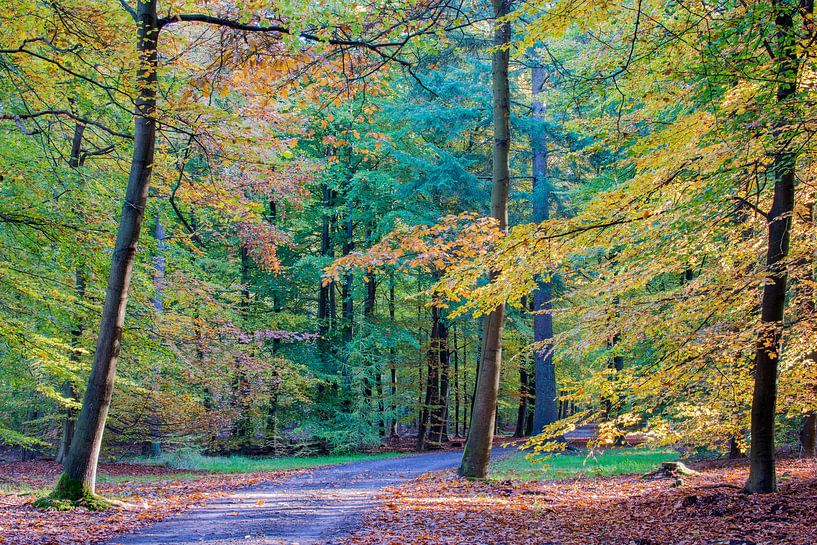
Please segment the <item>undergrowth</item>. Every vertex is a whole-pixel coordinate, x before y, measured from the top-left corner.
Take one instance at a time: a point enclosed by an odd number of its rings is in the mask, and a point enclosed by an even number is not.
[[[181,470],[196,471],[203,471],[215,473],[244,473],[269,472],[300,469],[358,461],[391,458],[400,454],[392,453],[333,455],[304,457],[259,458],[234,455],[221,457],[203,455],[197,452],[186,450],[181,450],[176,452],[164,453],[158,457],[139,457],[129,460],[135,463],[160,466]]]
[[[490,478],[496,480],[514,479],[519,480],[536,480],[563,479],[584,476],[607,476],[646,473],[659,467],[662,462],[678,460],[679,454],[670,450],[659,450],[624,448],[615,448],[602,451],[581,450],[574,452],[566,452],[555,454],[541,461],[528,460],[524,451],[515,452],[498,461],[491,469]]]

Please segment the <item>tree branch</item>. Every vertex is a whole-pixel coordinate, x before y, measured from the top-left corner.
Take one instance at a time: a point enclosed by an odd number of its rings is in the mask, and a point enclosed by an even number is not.
[[[119,0],[120,5],[128,12],[135,22],[136,18],[137,20],[137,15],[134,9],[128,4],[126,0]]]
[[[736,201],[740,204],[749,208],[767,220],[769,220],[769,214],[760,209],[759,207],[747,200],[741,197],[737,196],[732,196],[731,198]]]
[[[77,115],[67,110],[44,110],[44,111],[22,114],[0,114],[0,120],[13,120],[18,123],[27,119],[32,119],[49,115],[54,116],[65,116],[82,123],[96,127],[114,136],[127,139],[133,139],[132,135],[114,130],[100,123]]]

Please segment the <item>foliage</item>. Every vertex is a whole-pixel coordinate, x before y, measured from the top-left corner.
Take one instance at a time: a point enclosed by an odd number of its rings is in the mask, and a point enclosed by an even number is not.
[[[484,4],[467,2],[455,10],[447,2],[293,3],[160,2],[160,13],[203,14],[240,25],[214,25],[171,19],[161,33],[157,154],[121,349],[121,361],[104,446],[107,455],[192,449],[210,454],[342,453],[375,448],[393,434],[412,434],[430,408],[426,399],[433,381],[443,390],[450,436],[465,432],[481,342],[480,317],[501,303],[509,303],[498,414],[501,428],[509,428],[529,395],[533,350],[552,350],[564,417],[529,442],[534,452],[548,451],[560,434],[588,421],[602,426],[595,446],[612,446],[626,433],[641,431],[651,447],[747,448],[756,350],[764,332],[757,298],[769,279],[764,256],[776,175],[775,157],[791,157],[797,174],[788,275],[777,412],[778,439],[793,443],[804,415],[816,411],[815,302],[814,21],[807,2],[700,2],[687,5],[651,0],[582,3],[567,0],[513,5],[510,232],[504,233],[487,217],[491,166],[490,25]],[[132,145],[138,67],[132,18],[122,3],[69,1],[5,3],[0,10],[0,347],[0,439],[4,446],[56,454],[65,422],[77,412],[89,372]],[[545,136],[550,220],[532,223],[531,137]],[[530,299],[541,278],[553,285],[554,340],[534,346]],[[435,315],[447,326],[446,365],[435,369]],[[792,36],[776,34],[777,16],[792,16]],[[796,61],[793,74],[780,72],[780,49]],[[244,32],[234,26],[281,25],[279,32]],[[531,91],[533,66],[547,73],[542,89]],[[791,99],[779,101],[780,84],[796,82]],[[533,94],[545,110],[531,116]]]

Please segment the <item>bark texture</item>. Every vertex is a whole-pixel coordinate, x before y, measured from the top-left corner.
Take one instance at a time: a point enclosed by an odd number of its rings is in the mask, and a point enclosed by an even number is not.
[[[422,409],[418,432],[417,450],[422,450],[426,448],[439,448],[440,444],[448,438],[448,410],[449,382],[448,371],[450,356],[448,341],[448,328],[440,308],[432,307],[432,323],[430,339],[427,355],[427,369],[425,402]]]
[[[768,216],[768,236],[766,260],[767,278],[763,288],[761,307],[761,326],[756,343],[755,366],[755,378],[751,414],[750,476],[745,488],[748,493],[769,493],[777,490],[775,450],[775,426],[778,364],[782,346],[783,321],[787,286],[787,271],[785,260],[789,253],[790,233],[795,200],[795,154],[787,148],[786,137],[778,130],[776,135],[779,145],[773,163],[774,192],[772,206]],[[792,13],[788,7],[775,2],[778,55],[776,61],[778,74],[777,99],[778,104],[786,104],[796,91],[797,67]]]
[[[158,365],[154,365],[152,371],[154,378],[150,393],[150,405],[147,419],[149,438],[142,444],[142,455],[150,457],[158,457],[162,454],[161,435],[161,422],[158,411],[158,391],[156,387],[161,371]],[[160,316],[164,309],[164,293],[166,269],[166,236],[161,220],[157,217],[154,233],[156,241],[156,253],[153,260],[154,268],[154,276],[153,280],[154,290],[153,305],[157,315]]]
[[[69,452],[64,464],[64,471],[54,492],[55,496],[74,499],[92,496],[95,491],[97,465],[107,414],[110,406],[132,271],[144,214],[154,157],[156,127],[157,49],[158,27],[155,0],[139,0],[136,13],[137,33],[137,48],[141,62],[137,76],[139,92],[136,103],[133,158],[108,279],[106,294],[91,373]]]
[[[331,192],[327,184],[322,184],[322,202],[323,208],[321,234],[321,256],[325,258],[333,257],[333,250],[330,237],[331,231],[331,219],[330,215],[331,197]],[[326,336],[330,328],[330,291],[334,289],[334,283],[325,285],[321,282],[319,293],[318,312],[319,332],[322,338]]]
[[[75,408],[69,407],[66,411],[62,434],[57,454],[55,460],[58,464],[63,464],[67,456],[74,434],[77,412]],[[70,168],[77,169],[82,165],[81,155],[84,131],[87,126],[83,123],[76,123],[72,141],[71,152],[68,163]],[[71,345],[72,349],[68,359],[73,363],[79,363],[79,350],[84,329],[81,319],[77,317],[76,322],[71,331]],[[78,302],[85,298],[85,275],[82,266],[78,264],[75,275],[75,294]],[[79,397],[75,384],[70,380],[66,380],[61,388],[64,398],[79,402]]]
[[[485,316],[483,324],[483,339],[478,376],[469,432],[459,472],[463,477],[484,478],[487,473],[494,433],[499,385],[505,310],[505,304],[498,306]],[[494,19],[494,50],[492,57],[493,121],[494,128],[491,209],[492,217],[498,220],[502,229],[507,229],[509,181],[510,113],[510,102],[508,73],[511,24],[503,19],[509,12],[510,0],[492,0]]]
[[[812,458],[817,456],[817,413],[811,412],[805,416],[800,436],[802,456]]]
[[[557,386],[552,354],[553,325],[551,313],[552,287],[550,279],[539,276],[537,280],[538,286],[533,295],[533,309],[535,313],[533,319],[534,342],[543,347],[535,350],[534,357],[535,388],[534,399],[533,433],[540,433],[545,426],[558,420]],[[531,135],[532,167],[533,182],[532,186],[533,222],[538,223],[550,219],[551,186],[548,176],[547,162],[548,158],[547,140],[541,123],[545,115],[546,105],[542,98],[542,91],[547,75],[544,67],[534,66],[531,71],[533,131]]]

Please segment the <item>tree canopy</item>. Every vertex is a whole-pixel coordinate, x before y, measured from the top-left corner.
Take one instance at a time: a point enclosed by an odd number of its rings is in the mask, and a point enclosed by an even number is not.
[[[800,442],[813,455],[817,433],[817,332],[815,277],[815,27],[812,1],[467,1],[436,0],[307,2],[93,1],[5,2],[0,16],[0,445],[57,455],[66,465],[57,493],[93,495],[99,453],[156,455],[163,449],[195,448],[210,453],[270,454],[363,451],[407,437],[420,450],[452,441],[466,445],[462,474],[484,477],[494,433],[524,435],[534,456],[561,448],[562,434],[584,424],[599,425],[598,445],[615,445],[634,432],[647,444],[750,455],[750,493],[776,490],[775,447]]]

